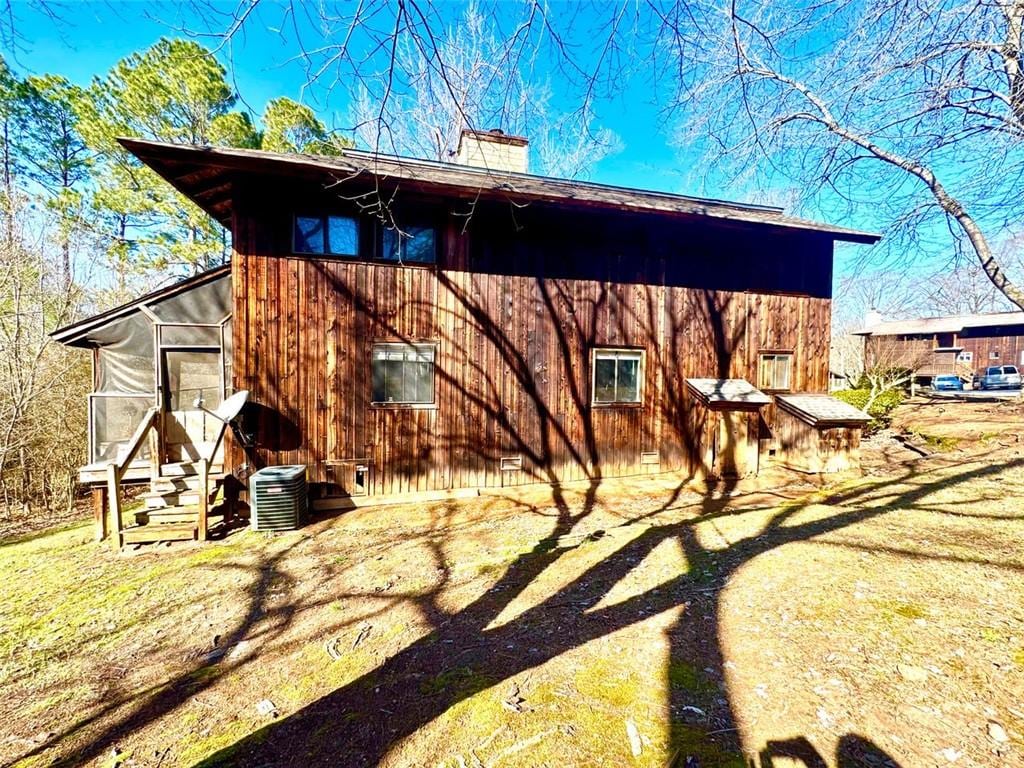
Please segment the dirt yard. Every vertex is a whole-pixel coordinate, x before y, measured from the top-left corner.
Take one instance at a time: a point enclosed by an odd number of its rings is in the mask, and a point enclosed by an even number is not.
[[[245,532],[211,544],[165,546],[122,555],[92,541],[86,524],[0,543],[0,720],[0,763],[5,765],[208,766],[672,766],[696,756],[700,766],[1006,766],[1024,764],[1024,414],[1020,406],[921,402],[902,407],[893,431],[865,445],[865,475],[817,488],[801,476],[768,472],[758,488],[681,488],[666,477],[438,504],[360,510],[317,522],[297,533],[274,536]]]

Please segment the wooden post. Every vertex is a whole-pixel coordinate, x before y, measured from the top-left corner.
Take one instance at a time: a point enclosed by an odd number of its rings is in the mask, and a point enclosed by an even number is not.
[[[106,515],[107,507],[107,486],[93,486],[91,490],[93,514],[95,533],[95,539],[98,543],[107,537],[107,519]]]
[[[160,476],[161,466],[161,455],[162,447],[160,437],[160,430],[151,428],[149,436],[150,464],[150,475],[151,491],[155,489],[155,485]]]
[[[110,515],[110,530],[115,548],[119,550],[122,546],[122,525],[121,514],[120,481],[118,468],[113,462],[107,465],[107,492]]]
[[[222,485],[223,491],[224,524],[226,529],[230,525],[233,520],[239,500],[239,485],[234,476],[229,474],[225,478]]]
[[[199,541],[203,541],[207,540],[208,518],[209,494],[209,484],[208,482],[210,463],[209,459],[202,457],[199,461],[199,480],[198,484],[199,498],[199,508],[197,537]]]

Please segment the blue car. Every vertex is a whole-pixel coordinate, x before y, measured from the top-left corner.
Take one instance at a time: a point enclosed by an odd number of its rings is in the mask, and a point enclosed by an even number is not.
[[[931,388],[935,391],[963,391],[964,387],[963,382],[957,375],[941,375],[934,377]]]

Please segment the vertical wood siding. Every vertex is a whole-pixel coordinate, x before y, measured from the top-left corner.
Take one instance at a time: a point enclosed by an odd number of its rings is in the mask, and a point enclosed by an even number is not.
[[[957,355],[951,352],[932,353],[933,349],[941,346],[938,336],[906,338],[887,336],[872,336],[865,339],[865,358],[868,366],[881,363],[891,365],[901,364],[921,370],[923,375],[952,374],[971,370],[983,375],[985,367],[999,365],[1024,365],[1024,329],[1018,326],[1006,328],[971,328],[956,337],[954,346],[972,354],[972,362],[956,365]],[[992,353],[998,353],[998,357],[993,358]]]
[[[979,372],[983,373],[985,367],[997,365],[1024,365],[1024,333],[1012,335],[999,335],[985,336],[978,332],[978,335],[962,336],[957,339],[957,346],[961,346],[965,350],[973,353],[973,367]],[[997,358],[992,357],[992,353],[999,353]]]
[[[498,486],[618,476],[653,471],[641,462],[641,452],[658,452],[661,462],[653,469],[697,471],[701,460],[699,435],[683,381],[689,377],[741,377],[756,382],[758,351],[766,349],[794,352],[794,391],[827,391],[830,301],[821,297],[714,290],[665,284],[663,256],[648,264],[637,254],[609,266],[606,280],[577,277],[569,260],[558,268],[496,269],[449,222],[438,269],[289,256],[279,234],[289,221],[241,215],[234,225],[235,388],[250,390],[261,462],[307,464],[312,482],[335,482],[332,462],[366,462],[370,468],[370,493],[381,495],[454,488]],[[399,340],[436,343],[434,408],[371,407],[370,355],[373,343]],[[639,406],[591,407],[590,353],[596,345],[644,349],[643,403]],[[502,472],[498,466],[504,456],[522,456],[522,470]],[[631,280],[611,280],[617,271],[634,274]],[[534,258],[504,251],[502,260]]]

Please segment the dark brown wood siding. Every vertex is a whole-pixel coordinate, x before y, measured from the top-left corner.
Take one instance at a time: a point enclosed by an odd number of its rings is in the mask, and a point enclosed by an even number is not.
[[[652,220],[616,222],[552,212],[478,210],[466,231],[458,212],[432,213],[443,235],[437,268],[290,256],[290,210],[236,201],[233,263],[235,298],[234,386],[251,391],[260,461],[271,464],[307,464],[312,482],[332,483],[331,462],[366,462],[370,468],[370,494],[384,494],[618,476],[649,471],[640,454],[658,452],[661,470],[698,470],[700,452],[683,380],[699,376],[741,377],[756,382],[757,356],[762,348],[794,352],[793,391],[826,392],[831,305],[824,285],[830,278],[831,243],[820,239],[772,238],[743,231],[681,231]],[[370,356],[373,343],[398,340],[436,343],[436,405],[430,409],[371,406]],[[638,406],[591,406],[591,350],[597,346],[639,348],[646,353],[643,402]],[[774,290],[785,287],[787,273],[797,295],[754,291],[759,279]],[[522,471],[501,472],[500,459],[522,456]],[[716,290],[724,266],[734,290]]]
[[[986,367],[996,365],[1011,365],[1024,366],[1024,327],[1019,326],[1005,329],[971,329],[957,338],[957,345],[972,353],[973,360],[972,364],[977,372],[982,373]]]
[[[1011,326],[1003,328],[994,327],[965,329],[962,334],[952,335],[952,339],[940,339],[938,335],[888,336],[870,336],[865,339],[865,362],[868,367],[876,365],[904,365],[919,371],[921,376],[931,376],[944,374],[959,374],[967,377],[971,372],[983,374],[986,367],[996,365],[1024,365],[1024,326]],[[951,346],[971,353],[971,362],[959,362],[955,351],[932,352],[936,347],[947,349]]]

